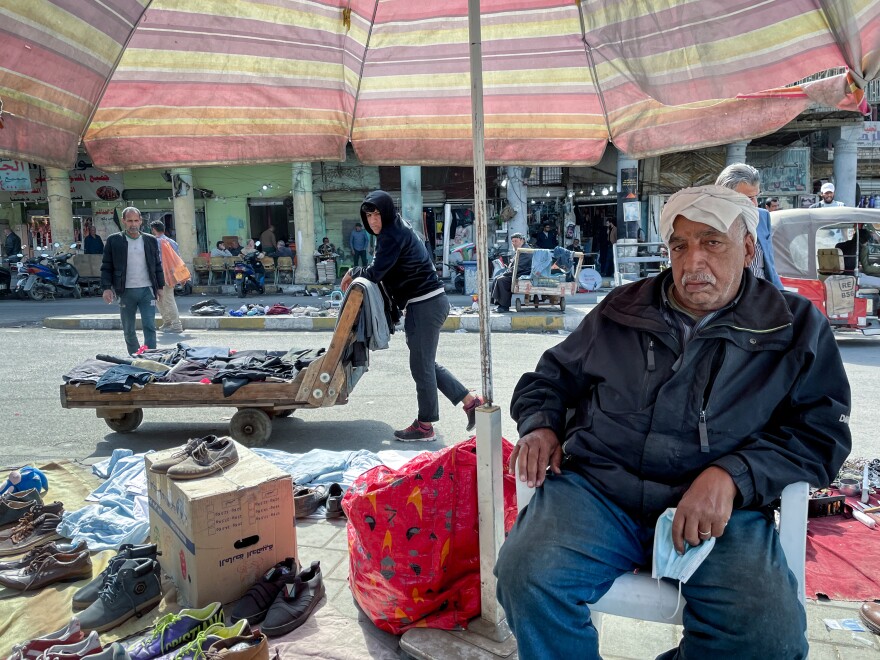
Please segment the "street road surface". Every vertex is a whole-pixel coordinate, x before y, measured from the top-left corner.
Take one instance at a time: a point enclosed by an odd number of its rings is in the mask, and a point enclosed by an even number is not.
[[[10,466],[56,459],[92,460],[109,455],[115,447],[128,447],[136,452],[182,445],[188,438],[212,434],[226,434],[233,408],[146,409],[143,425],[133,434],[115,434],[90,410],[63,410],[59,404],[60,375],[79,362],[98,353],[123,353],[124,345],[121,331],[67,331],[28,327],[0,329],[0,431],[2,454],[0,465]],[[408,370],[408,354],[402,334],[393,335],[390,349],[372,353],[370,370],[359,382],[346,405],[323,409],[298,411],[290,418],[274,420],[270,447],[292,452],[305,452],[315,447],[334,450],[435,448],[466,440],[465,414],[440,395],[439,441],[425,445],[395,442],[391,432],[408,425],[416,415],[416,392]],[[851,418],[855,455],[880,458],[880,341],[854,338],[838,341],[852,383],[854,405]],[[559,334],[496,333],[492,338],[495,400],[502,408],[502,430],[506,438],[516,441],[516,429],[509,415],[509,400],[520,374],[534,367],[542,351],[562,340]],[[287,349],[327,346],[331,333],[277,332],[190,331],[182,339],[194,345],[227,345],[237,348]],[[442,333],[437,359],[470,387],[479,389],[479,336],[475,333]],[[167,345],[177,341],[177,336],[159,340]]]

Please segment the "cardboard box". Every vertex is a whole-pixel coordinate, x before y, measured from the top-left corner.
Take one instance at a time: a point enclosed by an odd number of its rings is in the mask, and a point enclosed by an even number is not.
[[[201,607],[216,601],[227,603],[238,599],[268,569],[288,557],[296,557],[296,537],[292,477],[236,442],[240,462],[223,472],[199,479],[178,482],[149,470],[152,463],[173,453],[176,449],[147,454],[145,458],[150,516],[151,540],[157,544],[162,554],[159,559],[164,571],[170,575],[178,588],[178,602],[188,607]]]

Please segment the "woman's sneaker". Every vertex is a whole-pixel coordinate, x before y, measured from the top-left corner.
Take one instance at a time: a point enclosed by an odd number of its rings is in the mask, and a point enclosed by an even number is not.
[[[416,419],[409,427],[394,432],[394,436],[397,440],[405,442],[428,442],[436,440],[432,424],[425,424]]]

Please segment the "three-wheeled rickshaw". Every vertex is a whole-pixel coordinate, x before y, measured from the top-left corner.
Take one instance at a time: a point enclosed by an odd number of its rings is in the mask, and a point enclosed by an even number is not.
[[[860,233],[867,232],[868,263],[880,263],[880,209],[844,207],[828,207],[815,209],[792,209],[773,212],[771,216],[773,245],[776,269],[786,289],[797,292],[811,300],[826,316],[833,329],[855,331],[868,335],[880,335],[880,320],[877,315],[880,304],[880,289],[865,277],[859,258]]]

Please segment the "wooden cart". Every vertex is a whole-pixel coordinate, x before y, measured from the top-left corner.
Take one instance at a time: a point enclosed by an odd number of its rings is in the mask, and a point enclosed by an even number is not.
[[[511,285],[512,301],[517,312],[521,312],[524,305],[531,304],[536,308],[542,305],[558,305],[561,311],[565,311],[565,296],[577,293],[578,281],[584,258],[584,252],[572,252],[573,256],[577,259],[572,282],[561,282],[553,286],[538,286],[532,283],[531,279],[519,279],[514,275],[517,271],[520,253],[533,253],[538,251],[532,248],[517,248],[512,267],[513,277]]]
[[[144,408],[191,407],[234,407],[238,409],[230,421],[230,435],[245,446],[260,446],[267,442],[271,434],[273,417],[287,417],[299,408],[317,408],[345,404],[352,389],[363,372],[363,368],[355,367],[344,361],[348,346],[355,341],[355,330],[364,295],[364,289],[356,284],[349,293],[327,351],[289,382],[254,382],[246,384],[230,396],[224,397],[222,384],[180,383],[150,383],[141,388],[134,388],[130,392],[108,393],[97,392],[92,384],[61,385],[60,396],[63,409],[94,408],[98,417],[103,419],[112,430],[121,433],[132,432],[142,423]]]

